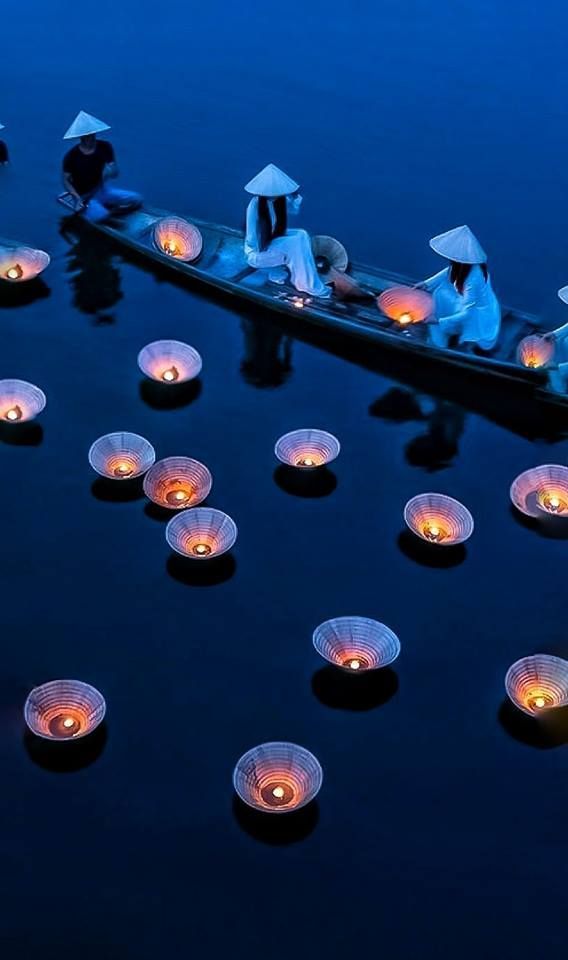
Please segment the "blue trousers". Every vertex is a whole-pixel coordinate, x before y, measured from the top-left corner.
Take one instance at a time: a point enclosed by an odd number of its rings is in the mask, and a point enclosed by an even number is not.
[[[136,192],[117,188],[104,184],[91,196],[82,215],[91,222],[99,222],[107,218],[111,213],[134,208],[142,204],[142,196]]]

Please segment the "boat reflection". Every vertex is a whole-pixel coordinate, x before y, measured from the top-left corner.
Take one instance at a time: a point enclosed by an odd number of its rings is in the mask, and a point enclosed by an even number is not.
[[[240,321],[244,339],[244,352],[240,369],[245,382],[258,388],[275,388],[283,385],[292,373],[292,338],[284,334],[280,328],[265,318],[261,319],[243,316]]]
[[[368,409],[371,416],[395,423],[402,423],[415,421],[425,424],[426,429],[408,442],[405,448],[406,461],[412,466],[423,468],[428,472],[434,472],[448,468],[459,453],[459,442],[465,426],[466,414],[463,408],[449,401],[438,398],[432,398],[406,388],[393,387],[375,401]]]
[[[70,245],[66,270],[70,277],[70,283],[73,293],[73,305],[81,312],[91,317],[96,325],[110,325],[116,321],[112,309],[123,297],[120,272],[115,265],[116,258],[112,253],[112,247],[104,236],[88,229],[88,225],[82,224],[75,218],[65,218],[60,229],[60,234]]]

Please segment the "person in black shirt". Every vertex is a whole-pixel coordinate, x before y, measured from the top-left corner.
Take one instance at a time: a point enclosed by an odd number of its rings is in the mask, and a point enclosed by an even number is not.
[[[6,143],[2,140],[0,140],[0,165],[4,165],[9,162],[9,158],[8,149]],[[4,129],[4,125],[0,123],[0,130]]]
[[[133,209],[142,204],[142,197],[137,193],[109,186],[108,180],[116,177],[118,173],[113,147],[109,141],[97,140],[97,133],[111,128],[106,124],[81,110],[65,135],[63,139],[79,139],[79,143],[67,152],[63,161],[63,181],[66,188],[75,200],[75,209],[92,222],[102,221],[114,213]]]

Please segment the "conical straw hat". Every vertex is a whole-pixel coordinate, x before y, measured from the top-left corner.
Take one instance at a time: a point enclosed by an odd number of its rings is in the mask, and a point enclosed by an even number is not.
[[[111,129],[109,125],[82,110],[78,114],[75,119],[66,132],[63,138],[65,140],[78,138]]]
[[[295,193],[299,189],[299,185],[280,169],[273,164],[268,164],[264,169],[245,185],[245,191],[256,196],[273,197],[284,196]]]
[[[429,242],[430,246],[435,252],[449,260],[466,264],[477,264],[486,262],[487,255],[470,229],[467,225],[463,225],[431,238]]]
[[[5,127],[5,125],[1,123],[0,124],[0,130],[4,129]]]
[[[558,290],[558,296],[563,302],[568,304],[568,286],[564,286]]]

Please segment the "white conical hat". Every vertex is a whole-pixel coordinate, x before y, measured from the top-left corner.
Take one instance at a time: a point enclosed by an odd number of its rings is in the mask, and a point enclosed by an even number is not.
[[[111,129],[109,125],[82,110],[78,114],[73,122],[68,129],[63,138],[65,140],[78,138]]]
[[[4,129],[5,127],[5,125],[1,123],[0,124],[0,130]]]
[[[564,286],[558,290],[558,295],[559,297],[563,302],[568,304],[568,286]]]
[[[431,248],[437,253],[445,258],[456,262],[468,264],[479,264],[487,261],[487,255],[474,235],[467,225],[462,225],[432,238],[429,242]]]
[[[244,187],[248,193],[258,196],[272,197],[285,196],[294,193],[299,189],[299,184],[294,181],[274,164],[269,164],[259,173]]]

